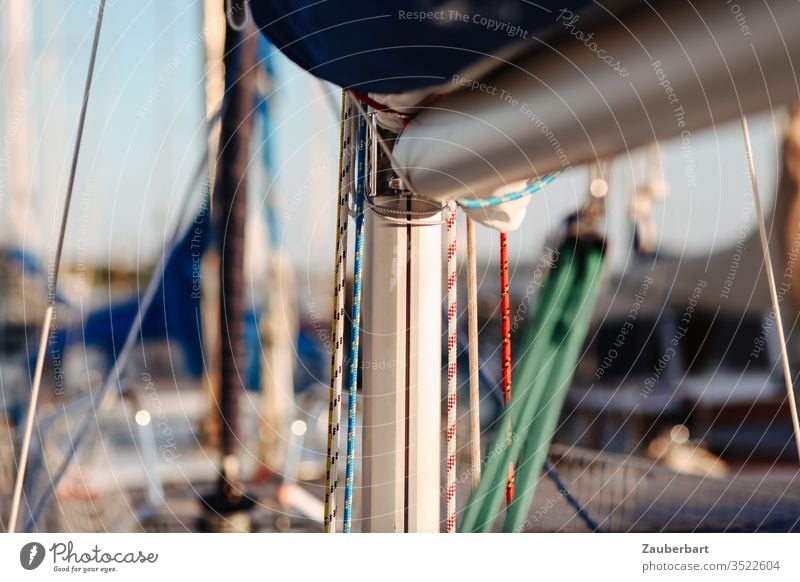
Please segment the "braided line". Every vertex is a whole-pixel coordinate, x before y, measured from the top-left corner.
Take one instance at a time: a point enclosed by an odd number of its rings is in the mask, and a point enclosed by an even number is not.
[[[502,336],[502,382],[504,406],[508,407],[511,401],[512,387],[511,335],[510,316],[509,273],[508,260],[507,233],[500,233],[500,276],[501,298]],[[506,488],[506,502],[510,505],[514,496],[514,466],[510,463]],[[507,444],[511,446],[512,436],[512,431],[510,423],[507,428],[508,434]]]
[[[328,425],[326,472],[323,527],[325,533],[335,533],[337,512],[336,503],[336,491],[338,487],[340,434],[344,321],[345,314],[344,294],[346,282],[346,256],[348,221],[347,205],[350,171],[350,161],[351,135],[345,130],[348,125],[349,100],[343,92],[341,117],[339,174],[337,219],[335,253],[332,331]]]
[[[480,424],[479,360],[478,343],[477,285],[477,266],[475,232],[474,220],[467,217],[467,261],[468,283],[468,334],[469,380],[470,428],[472,489],[477,488],[481,477]]]
[[[354,271],[353,306],[351,329],[350,367],[349,372],[348,399],[347,446],[343,528],[344,533],[350,533],[352,529],[352,504],[355,460],[355,434],[360,341],[359,336],[360,331],[362,288],[364,231],[364,206],[366,182],[367,123],[363,116],[359,116],[359,123],[357,153],[356,216]]]
[[[456,462],[457,440],[457,285],[457,234],[456,221],[457,213],[455,203],[451,202],[447,205],[446,218],[447,252],[447,430],[446,438],[447,446],[446,531],[454,534],[456,530]]]
[[[561,171],[556,171],[528,185],[520,191],[513,192],[502,195],[485,198],[462,198],[457,200],[458,204],[466,209],[478,209],[491,207],[517,200],[531,195],[551,183],[560,175]]]

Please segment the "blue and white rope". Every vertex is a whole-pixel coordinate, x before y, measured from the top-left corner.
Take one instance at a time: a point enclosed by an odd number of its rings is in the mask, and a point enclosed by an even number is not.
[[[458,205],[466,209],[476,209],[490,207],[520,199],[530,195],[538,191],[555,180],[561,172],[557,171],[550,174],[518,191],[494,197],[473,199],[471,198],[462,198],[457,200]]]
[[[353,306],[351,328],[350,369],[348,392],[347,455],[346,462],[346,477],[344,503],[343,531],[350,534],[352,527],[352,505],[355,459],[355,436],[357,397],[357,385],[359,365],[361,305],[362,295],[363,250],[364,240],[364,215],[366,182],[367,123],[364,115],[359,115],[359,123],[357,147],[357,171],[356,194],[355,239]]]

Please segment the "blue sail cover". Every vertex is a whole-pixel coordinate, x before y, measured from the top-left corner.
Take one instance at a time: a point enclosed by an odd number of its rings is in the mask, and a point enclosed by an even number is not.
[[[480,58],[519,40],[530,38],[553,24],[566,11],[573,11],[590,3],[586,0],[540,0],[533,2],[517,0],[250,0],[250,7],[257,24],[274,45],[300,66],[313,74],[343,87],[367,92],[400,93],[440,84]]]
[[[140,333],[141,340],[171,339],[180,346],[185,367],[184,372],[193,377],[200,377],[204,370],[203,365],[200,307],[197,272],[199,258],[209,246],[212,235],[208,209],[208,202],[206,198],[190,227],[167,258],[162,279],[150,308],[143,312]],[[49,355],[62,357],[69,345],[78,344],[100,348],[105,352],[109,365],[116,360],[141,307],[145,286],[131,297],[90,311],[81,325],[57,329],[51,336],[49,343]],[[32,371],[35,363],[36,349],[30,349],[29,366]]]

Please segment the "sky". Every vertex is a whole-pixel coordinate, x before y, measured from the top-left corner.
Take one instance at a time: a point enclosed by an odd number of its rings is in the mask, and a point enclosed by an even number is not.
[[[145,268],[151,265],[177,217],[176,210],[205,145],[204,44],[202,33],[202,2],[186,0],[128,2],[108,0],[78,171],[65,252],[66,260],[100,264],[116,263]],[[30,0],[30,52],[27,107],[31,140],[30,201],[24,220],[10,219],[8,196],[1,200],[5,235],[15,231],[32,250],[54,244],[63,202],[94,24],[96,0]],[[268,191],[279,197],[285,235],[283,243],[298,272],[329,272],[332,262],[339,115],[324,92],[332,91],[282,57],[276,59],[270,139],[274,160],[271,177],[256,172],[251,185],[253,212],[261,211]],[[692,134],[690,160],[682,153],[679,139],[659,144],[669,195],[654,209],[662,249],[671,254],[691,256],[732,245],[741,225],[748,186],[742,140],[738,122]],[[587,199],[588,169],[579,167],[567,173],[532,199],[524,224],[509,240],[512,266],[535,263],[543,244],[566,215]],[[633,165],[640,162],[639,152],[615,160],[610,177],[609,212],[616,241],[612,241],[612,261],[621,269],[630,258],[630,229],[625,218]],[[752,128],[758,175],[766,205],[770,207],[778,173],[777,143],[785,117],[768,113],[753,117]],[[15,102],[5,89],[0,94],[0,134],[14,146]],[[8,52],[22,37],[7,33],[7,3],[0,5],[2,60],[0,78],[8,74]],[[497,234],[481,227],[478,234],[480,259],[497,260]],[[690,188],[685,173],[690,165],[696,179]],[[13,154],[5,172],[14,173]]]
[[[200,31],[201,13],[194,2],[111,2],[107,6],[81,149],[65,254],[74,260],[79,254],[89,262],[107,262],[109,254],[123,262],[151,262],[187,181],[202,154],[205,126],[203,76],[204,48]],[[28,84],[31,142],[31,203],[24,230],[49,245],[55,238],[66,188],[94,26],[94,2],[49,0],[31,3],[31,45]],[[4,64],[15,39],[3,34]],[[8,91],[3,94],[3,109],[8,112]],[[8,114],[4,116],[4,135],[9,125]],[[9,6],[3,6],[3,17]]]

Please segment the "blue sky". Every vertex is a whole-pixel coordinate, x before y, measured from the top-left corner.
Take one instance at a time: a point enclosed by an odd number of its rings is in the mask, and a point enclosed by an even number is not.
[[[137,253],[152,254],[185,184],[202,151],[204,121],[203,42],[197,38],[202,16],[196,2],[109,2],[100,42],[99,53],[76,182],[67,249],[68,256],[77,253],[80,244],[88,260],[102,261],[109,251],[126,261],[135,260]],[[50,0],[31,3],[32,45],[29,82],[34,216],[29,216],[29,228],[40,228],[43,239],[51,241],[64,196],[94,24],[93,2]],[[3,53],[4,61],[9,49],[6,36]],[[4,109],[9,96],[3,94]]]

